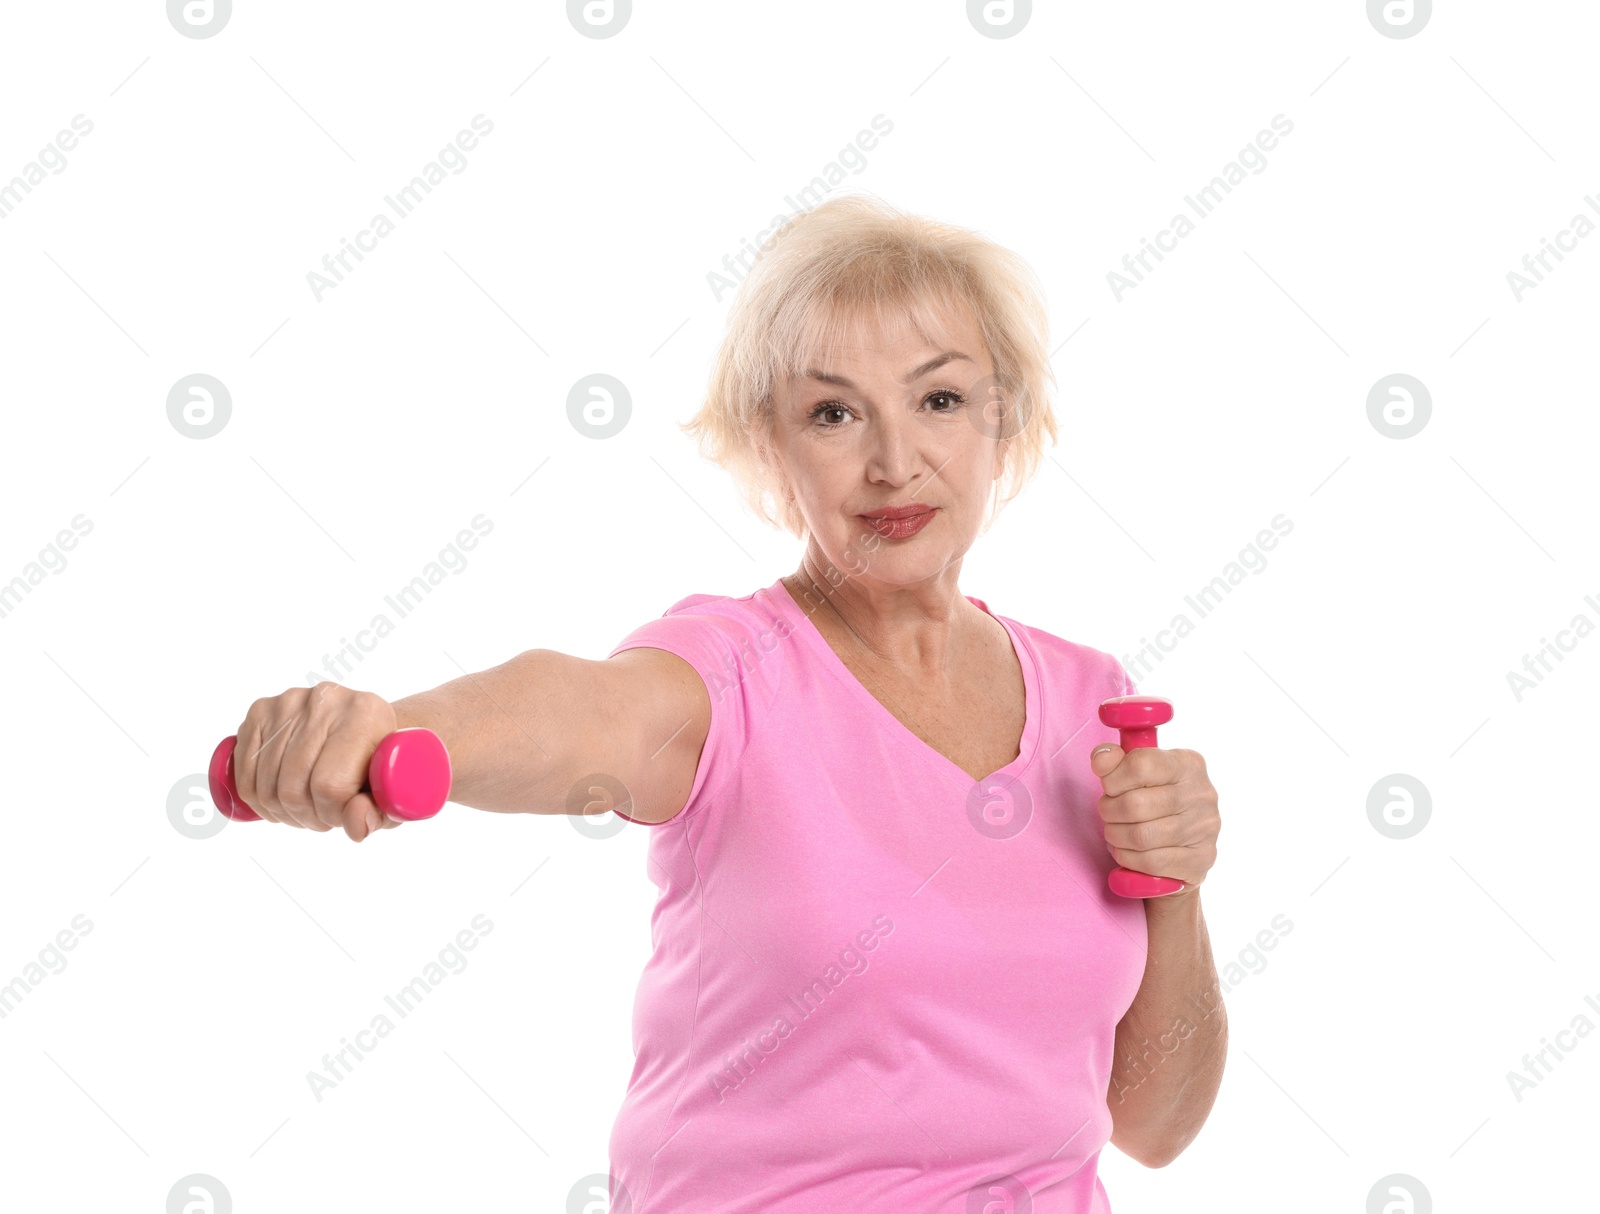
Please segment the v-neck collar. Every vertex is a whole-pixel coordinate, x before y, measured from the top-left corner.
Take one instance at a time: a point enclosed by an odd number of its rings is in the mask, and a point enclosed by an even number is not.
[[[883,705],[854,674],[833,649],[807,613],[794,598],[780,577],[769,590],[769,595],[789,617],[825,666],[853,691],[890,732],[967,784],[988,784],[997,780],[1013,780],[1030,764],[1036,751],[1040,729],[1039,673],[1031,647],[1013,624],[992,612],[984,601],[969,595],[963,596],[1005,627],[1020,666],[1025,695],[1025,718],[1017,756],[1008,763],[977,781],[954,761],[921,738]]]

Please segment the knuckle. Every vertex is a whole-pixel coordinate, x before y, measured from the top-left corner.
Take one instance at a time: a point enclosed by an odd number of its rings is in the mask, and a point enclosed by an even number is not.
[[[313,688],[311,695],[312,707],[324,716],[341,716],[348,711],[350,704],[359,698],[360,693],[335,682],[326,681]]]
[[[345,800],[349,782],[335,772],[318,770],[313,773],[309,783],[309,791],[314,802],[342,805]]]
[[[307,792],[303,792],[299,787],[279,790],[278,801],[285,811],[293,815],[303,816],[311,812],[312,802]]]
[[[392,705],[382,697],[373,692],[359,692],[352,697],[349,707],[350,718],[363,730],[386,730],[393,727],[394,719]]]

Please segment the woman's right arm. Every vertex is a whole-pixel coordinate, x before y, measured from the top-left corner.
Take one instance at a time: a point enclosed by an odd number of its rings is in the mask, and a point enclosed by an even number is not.
[[[362,840],[375,824],[392,825],[361,790],[367,765],[381,738],[396,728],[425,727],[439,735],[451,757],[451,802],[494,812],[568,813],[568,794],[583,778],[602,773],[620,782],[633,802],[627,814],[640,822],[659,823],[676,815],[687,801],[710,724],[710,701],[704,682],[688,661],[663,650],[639,647],[597,662],[546,649],[527,650],[499,666],[393,702],[330,682],[254,702],[238,732],[234,775],[240,798],[262,817],[320,831],[342,826],[352,840]]]
[[[709,728],[709,697],[699,674],[681,658],[661,650],[638,647],[602,661],[586,660],[552,650],[532,649],[491,670],[461,678],[394,703],[398,727],[425,726],[440,736],[450,754],[454,776],[450,800],[475,808],[499,812],[568,813],[567,796],[581,778],[598,773],[614,776],[631,793],[638,811],[628,815],[643,821],[665,820],[680,811],[693,784],[698,758]]]

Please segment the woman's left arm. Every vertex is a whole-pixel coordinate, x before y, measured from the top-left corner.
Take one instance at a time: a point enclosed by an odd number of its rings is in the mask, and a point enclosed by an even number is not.
[[[1135,998],[1115,1030],[1113,1065],[1107,1101],[1113,1119],[1112,1144],[1148,1168],[1168,1165],[1195,1139],[1208,1116],[1220,1085],[1227,1049],[1227,1019],[1198,890],[1215,857],[1220,824],[1216,794],[1198,752],[1141,748],[1126,753],[1115,745],[1095,751],[1090,761],[1106,792],[1099,802],[1108,848],[1117,864],[1141,872],[1183,879],[1182,891],[1145,900],[1148,948],[1144,977]]]

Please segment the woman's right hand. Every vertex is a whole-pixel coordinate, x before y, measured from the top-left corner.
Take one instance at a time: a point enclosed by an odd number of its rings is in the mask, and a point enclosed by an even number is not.
[[[371,759],[382,739],[398,727],[394,707],[377,695],[325,681],[311,688],[290,688],[278,696],[255,700],[238,730],[232,761],[238,798],[264,819],[322,832],[341,826],[352,841],[361,841],[375,830],[399,825],[399,820],[383,815],[364,788]]]

